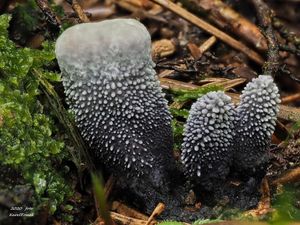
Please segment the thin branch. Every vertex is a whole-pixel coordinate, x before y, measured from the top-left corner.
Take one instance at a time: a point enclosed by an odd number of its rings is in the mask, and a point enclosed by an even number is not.
[[[281,176],[281,177],[277,179],[272,182],[273,185],[284,184],[290,183],[292,182],[296,182],[300,181],[300,167],[296,167],[298,168],[295,168],[289,171],[285,174]]]
[[[86,23],[90,22],[90,20],[80,5],[77,0],[66,0],[71,6],[77,16],[82,23]]]
[[[195,90],[202,86],[200,86],[193,84],[188,83],[167,78],[160,78],[160,84],[162,88],[167,89],[182,90],[180,89],[189,90]],[[280,108],[279,112],[278,117],[282,119],[289,120],[296,122],[300,120],[300,110],[299,108],[287,106],[280,104],[279,107]],[[226,92],[232,99],[232,101],[236,104],[239,102],[240,98],[239,94],[232,93],[228,92]]]
[[[179,2],[183,4],[184,7],[188,9],[188,10],[197,14],[207,16],[207,18],[215,24],[221,29],[225,30],[229,30],[233,33],[244,39],[254,47],[259,50],[265,52],[267,49],[267,42],[265,38],[258,27],[253,23],[238,12],[233,9],[227,4],[223,1],[219,0],[179,0]]]
[[[255,7],[257,12],[257,16],[261,27],[266,38],[268,43],[268,56],[267,60],[263,66],[263,74],[268,74],[273,76],[274,77],[278,71],[279,69],[279,49],[277,39],[274,32],[272,25],[272,21],[273,13],[263,0],[252,0],[252,2]]]
[[[67,111],[64,107],[58,95],[51,84],[43,77],[40,71],[33,69],[33,73],[37,78],[40,83],[40,87],[43,92],[46,96],[55,114],[61,123],[65,128],[69,135],[75,148],[74,152],[70,150],[73,160],[77,167],[80,173],[86,166],[91,172],[95,170],[94,164],[89,156],[88,151],[83,140],[75,126],[74,122],[69,119]]]
[[[217,38],[214,36],[209,37],[206,41],[202,43],[200,47],[199,47],[192,43],[189,43],[187,46],[191,53],[191,54],[195,60],[196,60],[200,59],[205,52],[209,50],[212,46],[213,45],[217,42]]]
[[[291,47],[287,45],[279,45],[279,49],[282,51],[284,51],[289,52],[298,56],[299,58],[300,56],[300,49],[294,48],[296,47]]]
[[[46,19],[49,24],[53,26],[57,29],[59,30],[61,25],[61,21],[60,20],[52,10],[49,6],[49,4],[47,0],[35,0],[36,3],[41,10],[45,16]]]
[[[213,35],[227,44],[236,49],[242,52],[255,62],[261,65],[264,63],[264,59],[257,53],[242,43],[233,38],[220,30],[189,12],[178,5],[168,0],[151,0],[154,2],[173,12],[183,18],[200,28]]]

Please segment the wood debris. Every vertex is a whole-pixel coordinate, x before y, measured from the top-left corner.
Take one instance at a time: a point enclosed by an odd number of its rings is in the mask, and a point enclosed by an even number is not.
[[[152,44],[152,56],[154,59],[166,57],[171,55],[175,53],[176,49],[175,45],[171,40],[165,39],[160,39],[162,40],[154,41]]]
[[[154,2],[158,4],[175,13],[193,24],[206,31],[212,35],[216,36],[219,39],[223,41],[232,47],[242,52],[255,62],[262,65],[264,62],[263,58],[257,53],[246,46],[242,43],[233,38],[232,37],[213,26],[198,17],[191,13],[174,3],[168,0],[151,0]]]

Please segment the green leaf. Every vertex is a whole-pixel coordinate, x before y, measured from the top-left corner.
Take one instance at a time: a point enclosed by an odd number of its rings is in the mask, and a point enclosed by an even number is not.
[[[106,225],[113,225],[112,219],[111,219],[106,202],[105,193],[103,186],[103,184],[102,179],[97,176],[96,174],[92,174],[92,181],[93,185],[94,193],[96,196],[97,201],[99,210],[102,217]]]

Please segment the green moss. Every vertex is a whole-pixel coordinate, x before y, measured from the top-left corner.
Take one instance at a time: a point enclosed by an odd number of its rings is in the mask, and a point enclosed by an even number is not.
[[[20,172],[26,181],[33,185],[35,192],[36,200],[35,198],[36,207],[46,204],[50,206],[51,212],[54,212],[59,204],[61,204],[66,196],[71,193],[68,186],[59,172],[54,169],[55,162],[59,162],[68,155],[67,151],[64,151],[64,142],[54,139],[55,127],[51,117],[45,113],[44,107],[39,102],[39,83],[36,77],[32,73],[32,69],[40,69],[51,62],[55,58],[53,45],[45,42],[43,50],[34,50],[26,48],[17,48],[13,42],[8,37],[7,27],[9,26],[10,16],[3,14],[0,18],[0,74],[1,78],[0,83],[0,141],[1,145],[0,158],[1,163],[12,167]],[[50,72],[45,72],[44,76],[48,79],[56,81],[60,78],[57,74]]]
[[[171,90],[175,96],[174,101],[177,102],[184,102],[190,100],[195,100],[202,96],[203,95],[208,93],[212,91],[222,91],[223,89],[224,88],[214,85],[208,85],[210,86],[200,87],[199,88],[192,90]]]
[[[196,221],[192,224],[195,225],[202,225],[221,222],[223,221],[219,219],[211,219],[213,220],[209,219],[205,219],[203,220],[201,219]]]
[[[197,99],[207,93],[213,91],[217,91],[222,90],[222,88],[214,85],[204,87],[200,87],[194,90],[182,90],[172,89],[171,91],[174,97],[174,103],[172,104],[170,110],[172,114],[174,119],[172,121],[173,134],[174,140],[175,150],[180,150],[183,139],[184,121],[188,118],[189,112],[189,110],[184,108],[179,109],[175,108],[172,108],[172,106],[178,104],[185,103],[189,101],[193,101]]]
[[[282,193],[276,195],[273,203],[272,206],[276,211],[272,214],[272,216],[268,222],[272,225],[281,225],[290,224],[291,221],[300,221],[300,211],[299,207],[296,206],[300,198],[300,193],[299,184],[292,184],[288,185],[285,185],[283,188]]]
[[[181,149],[181,145],[183,140],[183,133],[184,127],[184,123],[179,121],[175,119],[173,119],[172,122],[173,135],[174,141],[174,147],[175,151]]]
[[[183,223],[182,222],[172,221],[164,221],[157,224],[160,225],[183,225]]]

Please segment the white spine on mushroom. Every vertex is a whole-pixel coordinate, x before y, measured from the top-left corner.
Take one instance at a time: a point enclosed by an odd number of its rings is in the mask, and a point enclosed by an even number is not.
[[[236,109],[237,115],[236,126],[235,149],[234,159],[235,157],[234,166],[239,170],[243,170],[251,173],[255,173],[259,170],[264,170],[268,159],[267,149],[269,146],[275,127],[277,115],[279,108],[280,99],[279,97],[278,88],[274,82],[272,77],[268,75],[260,75],[259,77],[249,82],[243,91],[241,97],[241,101],[239,105]]]
[[[205,183],[207,185],[212,184],[213,180],[224,179],[228,173],[232,156],[231,149],[232,140],[234,135],[234,121],[235,117],[234,112],[234,106],[231,102],[231,98],[220,91],[216,92],[211,92],[201,97],[192,105],[188,119],[184,131],[184,138],[182,146],[182,154],[181,158],[186,170],[186,174],[195,179]]]
[[[63,76],[63,82],[69,105],[75,113],[75,118],[82,135],[93,151],[96,158],[100,159],[105,165],[114,171],[137,176],[146,172],[150,167],[161,167],[165,159],[172,155],[172,144],[171,117],[167,107],[167,103],[163,96],[159,83],[155,77],[154,65],[150,54],[151,38],[145,27],[136,20],[128,19],[115,19],[96,23],[80,24],[66,30],[58,39],[56,45],[56,54]]]

